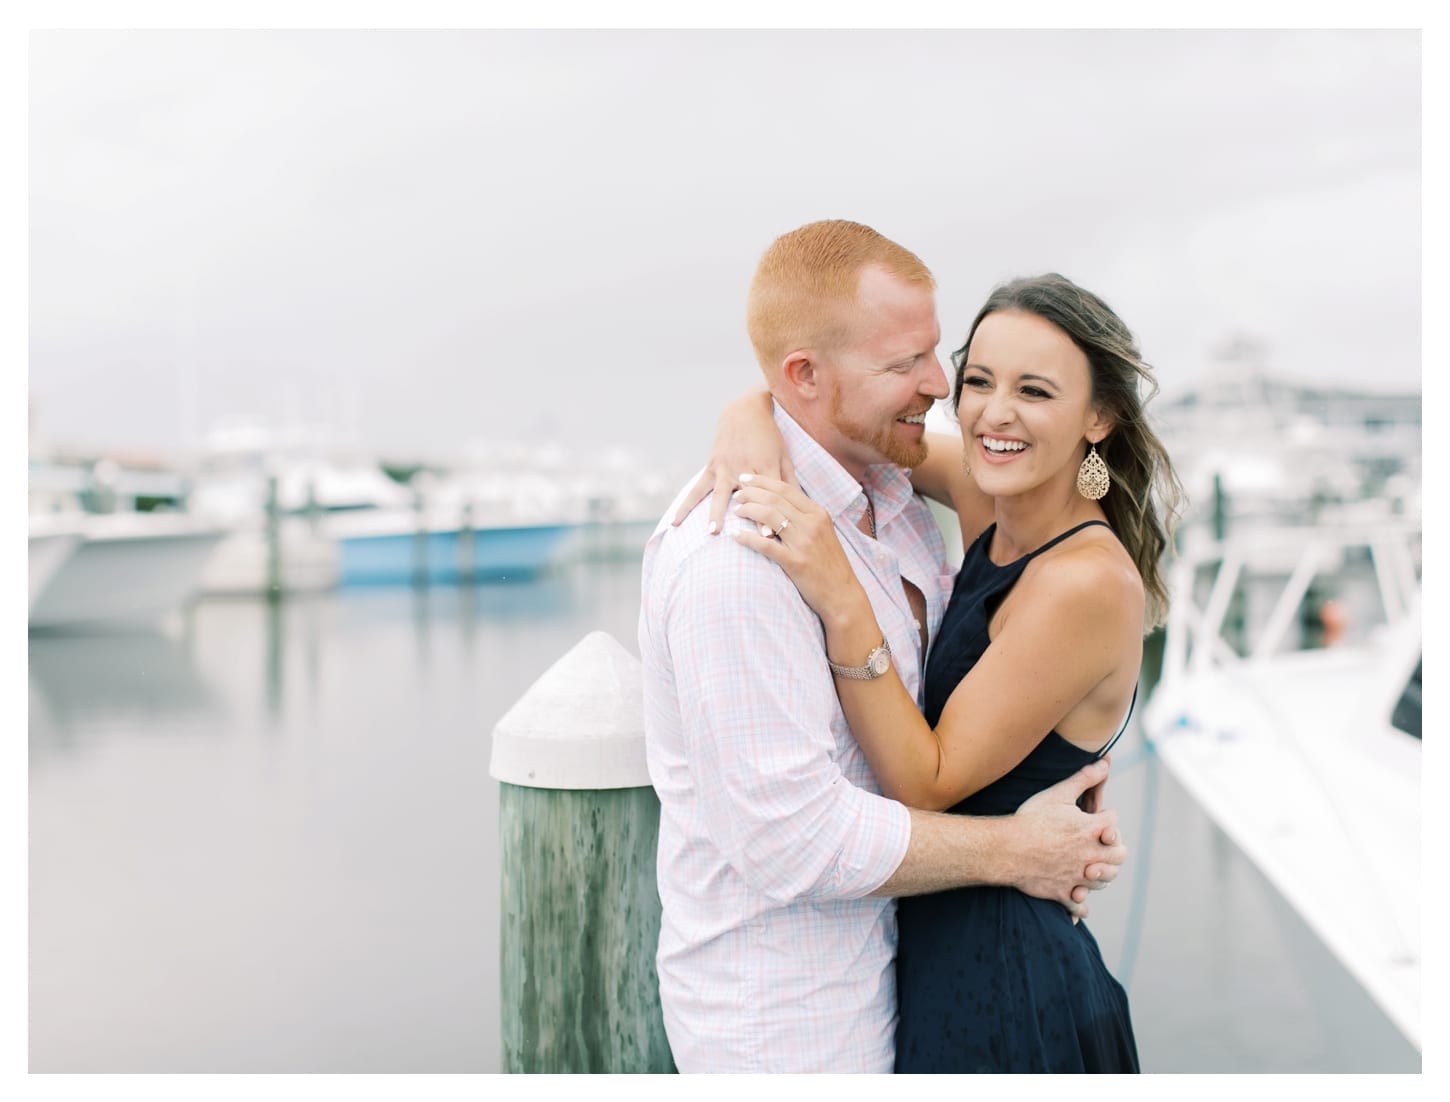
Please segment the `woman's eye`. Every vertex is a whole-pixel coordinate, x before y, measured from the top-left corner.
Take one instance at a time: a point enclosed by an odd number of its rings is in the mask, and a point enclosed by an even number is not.
[[[1043,389],[1033,386],[1027,386],[1022,389],[1023,394],[1030,397],[1049,397],[1048,393]]]
[[[967,386],[979,389],[983,388],[989,385],[988,381],[983,377],[967,377],[964,381]]]

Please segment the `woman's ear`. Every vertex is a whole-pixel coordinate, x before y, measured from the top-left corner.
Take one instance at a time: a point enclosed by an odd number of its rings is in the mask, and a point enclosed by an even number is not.
[[[1094,407],[1092,414],[1085,429],[1085,436],[1089,443],[1095,445],[1102,442],[1111,432],[1115,425],[1115,421],[1113,417],[1098,407]]]

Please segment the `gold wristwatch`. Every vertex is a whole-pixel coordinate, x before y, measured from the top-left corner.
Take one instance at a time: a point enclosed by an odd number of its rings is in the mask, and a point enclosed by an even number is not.
[[[845,666],[827,660],[831,670],[835,675],[849,679],[864,680],[871,680],[881,677],[891,668],[891,652],[888,643],[883,639],[882,643],[871,651],[864,666]]]

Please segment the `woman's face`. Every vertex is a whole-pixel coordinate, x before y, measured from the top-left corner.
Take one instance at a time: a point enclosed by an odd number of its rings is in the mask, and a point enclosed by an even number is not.
[[[992,313],[980,322],[969,345],[957,411],[968,465],[982,492],[995,497],[1020,495],[1048,485],[1070,488],[1086,450],[1085,440],[1100,441],[1110,425],[1093,407],[1091,376],[1086,356],[1061,329],[1034,314],[1010,310]]]

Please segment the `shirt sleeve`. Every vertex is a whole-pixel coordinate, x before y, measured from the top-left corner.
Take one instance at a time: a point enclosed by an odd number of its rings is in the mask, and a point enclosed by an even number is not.
[[[826,660],[823,628],[782,570],[764,557],[722,537],[684,559],[668,590],[666,630],[691,778],[700,802],[704,831],[752,888],[774,901],[848,899],[869,895],[897,869],[910,843],[910,816],[905,806],[850,784],[836,762],[837,742],[830,723],[840,710]]]

